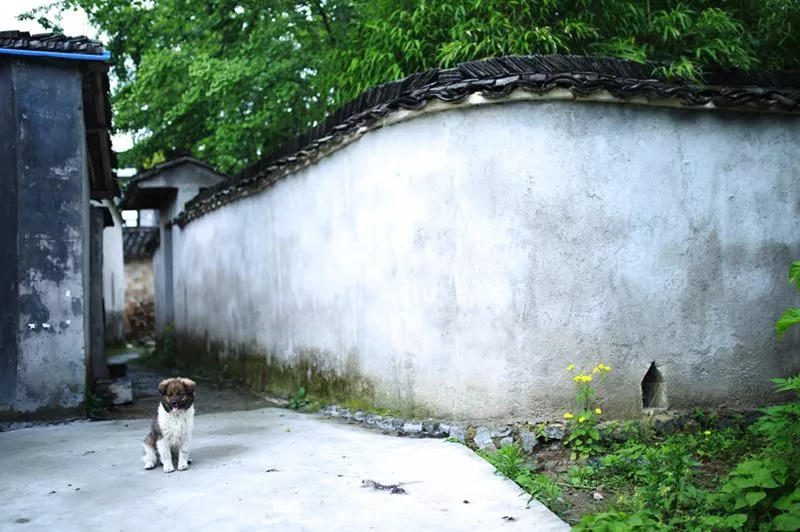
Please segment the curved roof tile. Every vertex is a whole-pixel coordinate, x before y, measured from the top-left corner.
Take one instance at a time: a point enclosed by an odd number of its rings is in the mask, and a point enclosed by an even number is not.
[[[565,89],[577,96],[588,96],[605,91],[620,100],[642,97],[653,103],[671,101],[688,108],[710,107],[800,113],[800,73],[771,71],[743,72],[716,71],[706,73],[704,84],[668,80],[654,76],[657,65],[615,59],[559,55],[539,56],[509,56],[465,63],[450,69],[434,69],[381,85],[368,90],[333,113],[323,122],[303,135],[288,143],[228,181],[208,189],[188,203],[185,210],[174,221],[181,226],[206,213],[271,186],[292,166],[303,163],[358,131],[375,126],[380,119],[395,111],[420,109],[433,100],[457,104],[476,92],[489,99],[501,99],[518,89],[542,95],[556,89]]]

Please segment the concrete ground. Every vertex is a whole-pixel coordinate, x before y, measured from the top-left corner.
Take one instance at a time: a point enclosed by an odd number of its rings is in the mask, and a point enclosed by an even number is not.
[[[150,424],[146,419],[86,422],[23,429],[0,434],[0,530],[111,530],[134,531],[169,527],[189,530],[364,531],[568,530],[568,526],[537,501],[532,501],[512,482],[494,474],[493,467],[459,444],[436,440],[400,438],[306,414],[269,408],[255,410],[197,415],[190,470],[166,474],[159,469],[144,471],[140,458],[141,444]],[[400,483],[406,493],[397,494],[362,486],[364,480],[386,485]]]

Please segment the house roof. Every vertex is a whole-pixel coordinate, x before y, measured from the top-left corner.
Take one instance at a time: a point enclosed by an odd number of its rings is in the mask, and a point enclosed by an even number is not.
[[[158,209],[175,198],[177,186],[167,183],[169,175],[177,173],[180,168],[189,169],[192,173],[212,180],[214,184],[227,181],[229,176],[218,171],[206,162],[190,156],[180,156],[158,164],[140,173],[125,181],[125,190],[119,207],[123,209]]]
[[[127,184],[138,183],[153,178],[169,169],[185,164],[192,165],[199,168],[203,168],[218,175],[226,180],[228,176],[219,172],[212,166],[208,163],[192,156],[182,155],[157,164],[152,167],[137,174],[127,180]]]
[[[53,33],[32,34],[20,31],[0,31],[0,48],[8,50],[47,52],[62,54],[70,54],[93,55],[109,58],[101,43],[83,36],[71,37]]]
[[[208,189],[186,204],[186,208],[174,221],[181,226],[226,204],[256,193],[271,186],[294,168],[307,163],[367,131],[381,126],[389,114],[399,111],[419,111],[432,101],[454,104],[462,103],[473,95],[480,95],[483,99],[501,101],[518,90],[540,95],[561,90],[575,98],[607,99],[693,108],[717,108],[794,113],[800,113],[800,73],[771,71],[743,72],[720,71],[706,73],[704,84],[658,78],[654,74],[658,65],[637,63],[624,60],[578,56],[547,55],[543,56],[509,56],[465,63],[449,69],[434,69],[372,88],[331,114],[324,122],[288,143],[228,181]]]
[[[111,125],[110,86],[108,78],[108,53],[104,51],[102,44],[83,36],[73,37],[50,33],[32,35],[28,32],[12,31],[0,31],[0,59],[12,57],[17,60],[38,61],[71,61],[76,64],[82,75],[82,84],[84,119],[88,153],[90,194],[93,199],[110,198],[120,195],[114,170],[117,165],[116,155],[112,149],[110,131]]]
[[[146,258],[152,256],[160,243],[159,228],[155,227],[123,227],[123,251],[125,259]]]

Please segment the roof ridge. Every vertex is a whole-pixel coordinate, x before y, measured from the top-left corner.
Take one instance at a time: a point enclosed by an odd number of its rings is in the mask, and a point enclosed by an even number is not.
[[[25,31],[9,30],[0,31],[0,48],[18,50],[44,51],[82,54],[89,55],[103,55],[105,51],[102,42],[83,36],[68,36],[53,32],[34,34]]]
[[[460,103],[472,94],[479,94],[488,99],[500,99],[519,89],[541,95],[556,89],[567,90],[582,98],[604,91],[621,100],[644,97],[649,102],[672,100],[687,108],[709,107],[800,113],[800,73],[775,71],[738,71],[708,70],[704,84],[681,80],[668,80],[654,75],[659,65],[612,58],[566,55],[533,55],[529,56],[506,56],[462,63],[453,68],[429,70],[371,88],[339,108],[319,124],[243,170],[229,180],[209,188],[188,202],[185,209],[174,221],[182,226],[198,217],[225,204],[259,191],[277,181],[281,171],[308,160],[323,150],[336,144],[352,133],[368,127],[396,111],[421,109],[429,102]]]

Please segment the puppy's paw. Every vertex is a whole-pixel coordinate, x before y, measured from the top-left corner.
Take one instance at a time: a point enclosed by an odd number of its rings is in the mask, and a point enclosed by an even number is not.
[[[146,470],[150,470],[155,468],[157,464],[156,462],[152,461],[148,461],[144,463],[144,467]]]
[[[177,469],[180,471],[184,471],[189,469],[189,467],[188,463],[184,463],[186,462],[182,463],[179,463]]]
[[[166,463],[163,467],[163,472],[166,473],[171,473],[175,471],[175,469],[173,465],[172,464],[166,465]]]

